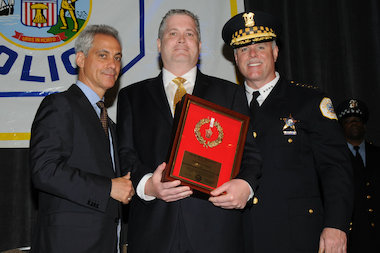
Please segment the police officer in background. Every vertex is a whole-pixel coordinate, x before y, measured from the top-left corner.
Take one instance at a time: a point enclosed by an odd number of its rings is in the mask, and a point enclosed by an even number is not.
[[[345,135],[348,146],[351,152],[351,156],[354,172],[354,188],[355,192],[353,217],[349,235],[348,252],[380,252],[380,232],[378,228],[379,222],[376,213],[380,211],[379,205],[379,200],[378,196],[380,191],[380,148],[365,140],[366,130],[366,126],[369,116],[368,108],[364,102],[356,99],[348,99],[340,104],[337,109],[337,114]]]
[[[232,17],[224,26],[222,36],[226,44],[233,48],[236,63],[245,80],[246,97],[252,111],[251,118],[254,130],[251,136],[256,139],[263,159],[262,177],[251,208],[245,212],[244,232],[247,252],[263,253],[274,252],[346,252],[346,232],[348,232],[352,209],[353,195],[352,188],[352,170],[348,151],[330,99],[316,88],[288,81],[274,69],[279,51],[276,41],[278,33],[278,26],[274,17],[266,13],[255,11],[248,11]]]

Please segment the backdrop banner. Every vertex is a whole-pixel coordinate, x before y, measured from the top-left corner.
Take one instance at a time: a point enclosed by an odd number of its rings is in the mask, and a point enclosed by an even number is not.
[[[28,147],[29,143],[31,125],[37,109],[43,97],[49,94],[66,90],[70,85],[76,81],[76,73],[74,43],[77,36],[89,24],[108,24],[119,30],[122,39],[123,49],[123,56],[121,77],[111,97],[116,98],[116,92],[121,88],[137,81],[156,76],[160,72],[159,57],[156,44],[158,27],[162,18],[167,11],[173,8],[187,9],[195,13],[200,19],[202,46],[199,67],[205,73],[236,82],[235,68],[230,58],[225,56],[221,32],[224,23],[233,15],[244,10],[244,0],[197,0],[189,1],[167,0],[111,0],[107,1],[77,0],[69,2],[65,0],[1,0],[0,22],[0,148],[17,148]],[[112,100],[110,104],[109,113],[111,118],[116,119],[116,103]]]

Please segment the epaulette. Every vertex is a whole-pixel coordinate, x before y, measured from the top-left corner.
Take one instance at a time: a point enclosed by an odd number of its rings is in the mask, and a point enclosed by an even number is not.
[[[290,81],[291,84],[296,86],[301,87],[312,89],[320,89],[317,87],[312,85],[299,83],[294,81]]]

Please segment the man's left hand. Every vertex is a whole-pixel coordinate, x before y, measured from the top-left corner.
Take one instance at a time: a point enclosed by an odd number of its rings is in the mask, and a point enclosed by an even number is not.
[[[246,204],[250,194],[250,189],[249,185],[245,180],[239,179],[232,179],[222,185],[211,192],[211,196],[208,201],[212,202],[215,206],[221,207],[227,209],[243,209]]]
[[[319,249],[318,253],[346,253],[347,251],[347,240],[346,233],[338,229],[332,228],[324,228],[321,234],[320,239]]]

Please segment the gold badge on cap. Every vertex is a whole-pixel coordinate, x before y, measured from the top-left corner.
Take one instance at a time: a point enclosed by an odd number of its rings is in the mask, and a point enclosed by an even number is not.
[[[280,118],[280,120],[283,120],[285,124],[284,123],[283,130],[284,135],[297,135],[295,123],[299,122],[299,120],[294,119],[290,113],[289,117],[284,118]]]
[[[358,107],[358,103],[357,100],[353,99],[352,98],[349,102],[349,106],[351,109],[356,108]]]
[[[330,98],[324,97],[321,102],[320,105],[320,110],[323,116],[330,119],[334,119],[337,120],[337,117],[334,110],[332,102]]]
[[[248,13],[243,14],[243,17],[245,21],[245,26],[248,27],[253,27],[255,24],[253,17],[254,19],[254,13],[250,12]]]

